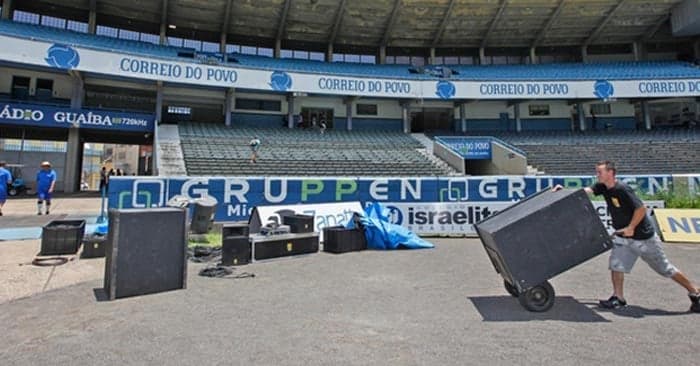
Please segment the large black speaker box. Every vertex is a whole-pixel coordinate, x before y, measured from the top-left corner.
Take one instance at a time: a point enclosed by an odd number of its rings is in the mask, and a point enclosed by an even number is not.
[[[251,260],[251,246],[248,236],[229,236],[222,239],[222,259],[221,264],[225,266],[239,265],[248,264]]]
[[[612,242],[588,196],[583,190],[543,191],[519,202],[475,225],[484,247],[496,270],[511,284],[521,291],[534,287],[555,276],[610,249]]]
[[[104,288],[110,301],[117,298],[141,295],[186,288],[187,262],[186,210],[178,208],[150,208],[148,209],[113,209],[109,211],[109,228],[106,253]]]

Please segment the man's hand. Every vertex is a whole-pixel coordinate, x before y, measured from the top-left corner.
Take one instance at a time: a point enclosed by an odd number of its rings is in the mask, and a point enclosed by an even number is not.
[[[553,192],[554,192],[564,189],[564,187],[562,185],[558,184],[554,186],[551,190]]]
[[[615,233],[623,237],[632,237],[634,234],[634,228],[628,226],[624,228],[616,231]]]

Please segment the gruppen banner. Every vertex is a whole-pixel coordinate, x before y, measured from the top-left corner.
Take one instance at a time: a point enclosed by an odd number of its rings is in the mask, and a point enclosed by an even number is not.
[[[180,177],[173,178],[153,177],[112,177],[109,186],[109,208],[138,208],[163,206],[174,195],[183,195],[192,199],[207,196],[215,199],[218,203],[215,221],[235,221],[246,220],[255,206],[310,204],[342,202],[378,202],[395,204],[440,204],[445,203],[460,204],[465,206],[451,206],[463,211],[471,209],[473,217],[478,220],[478,213],[486,209],[492,211],[499,210],[532,194],[557,184],[572,189],[583,188],[594,183],[594,177],[574,176],[482,176],[478,177],[425,177],[403,178],[367,177],[322,178],[306,177]],[[619,176],[619,178],[643,194],[653,194],[679,184],[691,187],[700,187],[700,175],[692,175],[675,178],[669,175]],[[414,207],[413,220],[420,220],[419,215]],[[406,207],[405,218],[409,218],[411,214]]]

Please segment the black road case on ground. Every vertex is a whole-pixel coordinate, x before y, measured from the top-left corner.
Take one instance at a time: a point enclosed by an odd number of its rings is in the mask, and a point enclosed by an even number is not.
[[[260,260],[304,254],[319,252],[319,232],[311,232],[309,233],[270,235],[268,236],[256,234],[250,236],[252,256],[251,257],[253,262]]]
[[[562,190],[554,192],[548,189],[529,197],[476,224],[475,227],[484,247],[496,270],[504,279],[506,290],[512,295],[519,298],[520,304],[528,310],[537,312],[550,310],[554,303],[554,290],[547,280],[612,248],[612,241],[584,190]]]

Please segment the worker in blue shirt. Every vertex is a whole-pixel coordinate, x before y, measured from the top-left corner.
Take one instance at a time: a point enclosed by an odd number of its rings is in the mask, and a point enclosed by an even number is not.
[[[7,192],[8,187],[13,181],[12,175],[11,175],[10,171],[5,168],[7,162],[3,161],[0,161],[0,216],[3,216],[2,210],[7,198]]]
[[[37,207],[38,211],[38,215],[42,215],[42,203],[46,201],[45,214],[48,215],[50,211],[51,200],[51,196],[54,190],[57,176],[55,171],[51,167],[51,162],[45,161],[41,163],[41,169],[37,174],[36,182],[37,181],[38,202]]]

